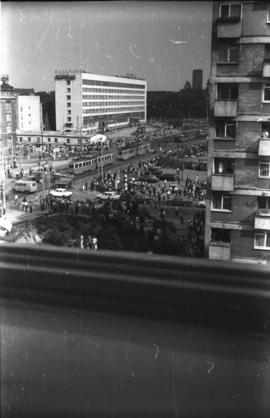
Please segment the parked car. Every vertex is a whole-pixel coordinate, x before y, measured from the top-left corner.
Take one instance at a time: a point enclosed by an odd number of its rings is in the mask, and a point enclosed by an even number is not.
[[[105,200],[111,199],[116,200],[120,199],[121,195],[116,192],[117,191],[107,191],[103,193],[100,193],[96,196],[98,199]]]
[[[57,189],[53,190],[50,192],[51,196],[56,197],[63,197],[67,198],[72,196],[72,191],[68,191],[67,189],[63,188],[55,188]]]

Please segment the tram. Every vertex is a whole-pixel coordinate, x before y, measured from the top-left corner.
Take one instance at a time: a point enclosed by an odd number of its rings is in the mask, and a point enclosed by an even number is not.
[[[93,156],[87,159],[74,160],[69,163],[69,172],[73,174],[81,174],[85,172],[92,171],[94,171],[100,167],[104,167],[110,165],[111,163],[112,165],[115,160],[114,153],[109,153],[111,154],[105,154],[101,156]]]

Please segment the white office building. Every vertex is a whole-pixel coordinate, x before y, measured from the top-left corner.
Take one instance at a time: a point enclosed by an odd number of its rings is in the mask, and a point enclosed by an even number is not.
[[[42,113],[41,108],[40,97],[35,95],[17,95],[17,129],[21,131],[37,131],[41,129],[41,115]]]
[[[109,76],[87,73],[80,70],[73,71],[60,71],[55,73],[55,97],[56,119],[56,127],[57,131],[65,131],[80,130],[91,133],[102,127],[105,129],[116,127],[127,126],[131,123],[139,122],[146,123],[146,108],[147,84],[145,80],[134,78],[134,76]]]

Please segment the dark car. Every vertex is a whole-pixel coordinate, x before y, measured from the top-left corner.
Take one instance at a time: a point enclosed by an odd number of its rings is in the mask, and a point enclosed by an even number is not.
[[[182,198],[177,198],[179,197],[175,198],[174,198],[168,201],[169,204],[173,206],[177,206],[190,207],[192,206],[192,200],[186,200]]]
[[[140,176],[139,180],[142,181],[150,183],[157,183],[159,180],[156,176],[152,175],[143,175],[141,176]]]
[[[165,172],[164,174],[164,172],[159,176],[160,180],[175,181],[176,179],[176,174],[174,173],[167,173]]]

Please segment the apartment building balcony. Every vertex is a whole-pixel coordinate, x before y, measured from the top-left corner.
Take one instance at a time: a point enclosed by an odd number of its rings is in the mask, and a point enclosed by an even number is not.
[[[237,107],[238,101],[236,100],[216,100],[214,104],[214,116],[217,117],[236,117],[237,115]]]
[[[256,212],[255,217],[254,227],[255,229],[266,230],[270,231],[270,209],[261,209]]]
[[[228,19],[223,19],[219,18],[217,22],[217,38],[221,39],[222,38],[239,38],[241,35],[241,20],[237,18],[233,19],[234,18]]]
[[[210,242],[209,249],[209,259],[212,260],[230,260],[231,258],[231,244],[226,242]]]
[[[259,145],[258,154],[259,156],[270,157],[270,138],[260,138],[259,141]]]
[[[263,64],[263,77],[270,77],[270,58],[265,58]]]
[[[234,190],[234,178],[233,174],[213,174],[212,177],[212,184],[211,186],[212,190],[217,191],[229,191],[229,192]]]

